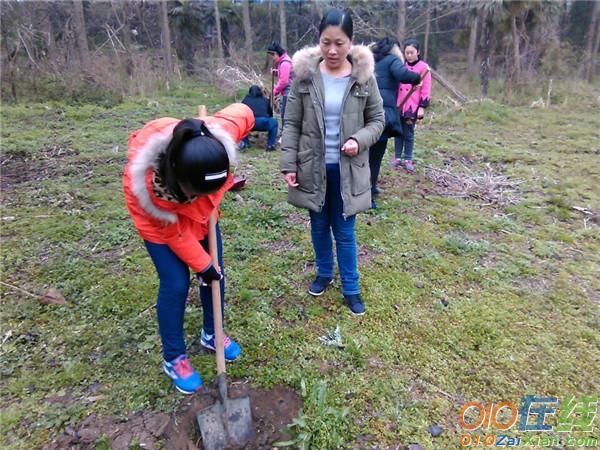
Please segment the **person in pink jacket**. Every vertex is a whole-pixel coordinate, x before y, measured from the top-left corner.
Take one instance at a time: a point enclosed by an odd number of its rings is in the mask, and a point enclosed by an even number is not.
[[[415,123],[424,117],[424,110],[429,106],[431,89],[431,73],[427,73],[422,79],[421,83],[404,102],[401,113],[401,119],[403,135],[395,138],[395,158],[392,162],[392,166],[398,168],[402,167],[409,173],[414,173],[413,158],[414,139]],[[420,59],[419,44],[416,39],[409,39],[404,42],[405,67],[409,70],[420,74],[429,69],[429,65]],[[409,93],[413,87],[411,84],[400,83],[398,91],[397,104],[399,106]]]
[[[273,41],[267,49],[267,53],[273,58],[275,69],[273,69],[277,75],[277,83],[273,88],[273,96],[282,95],[281,108],[281,118],[283,123],[287,98],[291,88],[291,84],[293,76],[292,67],[292,60],[284,48],[277,42]]]

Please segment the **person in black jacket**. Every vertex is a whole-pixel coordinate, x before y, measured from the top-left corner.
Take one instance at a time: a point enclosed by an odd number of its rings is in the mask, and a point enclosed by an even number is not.
[[[260,87],[256,85],[250,87],[249,92],[241,102],[245,104],[253,111],[255,118],[255,124],[252,131],[263,131],[268,132],[267,151],[274,151],[278,129],[278,122],[273,116],[273,112],[269,100],[264,96]],[[240,144],[240,149],[251,147],[247,136]]]
[[[386,37],[377,42],[372,48],[375,61],[375,75],[383,102],[385,117],[385,126],[384,131],[378,142],[370,148],[369,161],[371,173],[371,185],[372,197],[375,198],[379,193],[377,182],[382,161],[389,138],[402,135],[402,127],[399,114],[396,107],[399,83],[406,83],[416,85],[421,82],[420,75],[407,70],[403,63],[403,57],[398,42],[394,38]],[[373,199],[371,207],[376,208],[376,204]]]

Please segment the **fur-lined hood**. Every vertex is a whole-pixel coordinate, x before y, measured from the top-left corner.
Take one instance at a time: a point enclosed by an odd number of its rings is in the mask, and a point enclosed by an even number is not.
[[[173,119],[174,122],[151,136],[144,145],[137,149],[129,155],[130,160],[129,165],[129,172],[131,183],[131,191],[138,201],[140,206],[148,215],[164,222],[173,223],[177,223],[177,217],[174,212],[165,210],[156,206],[152,200],[148,191],[146,183],[146,179],[149,167],[157,171],[160,156],[165,152],[168,145],[172,138],[173,129],[180,121]],[[215,138],[221,142],[226,149],[231,165],[236,165],[237,161],[236,144],[232,138],[219,124],[205,122],[205,125]]]
[[[389,54],[395,56],[400,59],[400,60],[403,64],[405,61],[402,51],[397,44],[394,44],[394,45],[388,53]],[[371,51],[377,44],[378,43],[374,42],[370,44],[369,45],[368,47]],[[384,56],[387,56],[385,54],[382,58],[382,60]]]
[[[399,45],[394,45],[390,51],[389,54],[391,54],[397,57],[404,63],[405,61],[404,56],[401,50],[398,46]]]
[[[318,65],[322,58],[322,54],[319,45],[311,47],[306,47],[295,53],[292,59],[294,73],[297,78],[304,81],[309,80],[316,72]],[[361,45],[353,45],[350,50],[349,54],[353,66],[351,76],[362,84],[367,83],[374,73],[374,58],[372,52],[367,46]]]

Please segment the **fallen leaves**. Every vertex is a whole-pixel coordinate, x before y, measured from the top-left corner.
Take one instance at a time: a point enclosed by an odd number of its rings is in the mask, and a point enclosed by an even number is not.
[[[63,305],[67,303],[64,297],[58,290],[54,288],[50,288],[47,292],[43,297],[39,298],[39,303],[46,305]]]

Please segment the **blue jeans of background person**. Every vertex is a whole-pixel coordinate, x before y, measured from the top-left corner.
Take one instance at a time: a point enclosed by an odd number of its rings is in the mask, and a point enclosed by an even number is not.
[[[405,119],[402,119],[403,136],[395,138],[395,157],[398,159],[411,160],[411,162],[413,158],[414,138],[415,123],[408,124]],[[404,158],[402,156],[404,148]]]
[[[378,195],[379,191],[377,187],[377,182],[381,167],[381,163],[385,153],[388,140],[387,138],[381,137],[379,141],[372,146],[369,151],[369,161],[371,176],[371,190],[372,196]]]
[[[157,244],[144,241],[149,254],[156,268],[159,279],[159,288],[156,306],[160,337],[162,342],[164,360],[171,361],[182,354],[187,353],[184,338],[184,316],[190,281],[190,274],[188,266],[165,244]],[[212,292],[210,286],[200,286],[200,296],[204,314],[203,325],[204,331],[208,334],[214,334],[214,329],[212,303]],[[219,227],[217,223],[217,242],[219,264],[223,272],[222,255],[222,245]],[[208,252],[208,237],[199,242]],[[223,278],[220,283],[222,300],[224,300],[224,291],[225,283]]]
[[[255,125],[251,131],[259,131],[268,132],[268,139],[267,146],[274,147],[276,143],[277,134],[278,130],[278,123],[276,119],[272,117],[255,117]],[[246,136],[243,141],[249,148],[250,145],[249,138],[250,137]]]
[[[338,164],[326,164],[326,171],[327,176],[326,197],[322,210],[318,213],[310,211],[312,243],[314,248],[317,271],[317,276],[329,278],[333,278],[334,272],[334,264],[332,234],[335,238],[338,266],[342,283],[342,291],[344,295],[359,294],[359,277],[357,265],[357,248],[355,232],[355,216],[343,218],[343,200],[341,195],[340,174],[340,168]]]
[[[285,110],[289,93],[291,89],[291,83],[284,91],[282,97],[280,110],[281,112],[282,128],[284,123]]]

